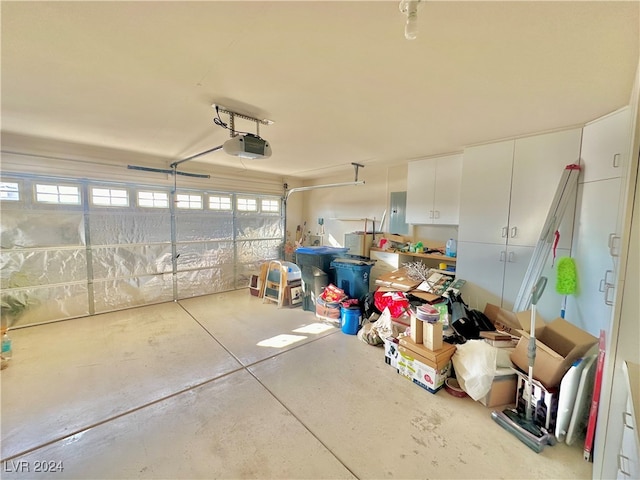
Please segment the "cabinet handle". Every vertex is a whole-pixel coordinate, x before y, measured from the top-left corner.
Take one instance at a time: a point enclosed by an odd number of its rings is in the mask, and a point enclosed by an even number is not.
[[[615,233],[611,233],[609,236],[608,243],[609,250],[612,257],[618,257],[619,253],[617,248],[617,244],[620,239],[620,236],[616,235]]]
[[[511,230],[511,238],[515,238],[517,235],[517,227],[512,227]]]
[[[429,212],[429,218],[432,219],[434,218],[434,212],[435,211],[431,210]]]
[[[609,274],[613,274],[613,271],[611,270],[606,270],[605,272],[604,281],[605,285],[609,285],[613,287],[614,283],[613,281],[609,281],[608,278]]]
[[[610,284],[606,284],[604,294],[604,303],[609,306],[613,306],[614,304],[614,300],[610,300],[609,297],[609,293],[613,288],[614,290],[614,286]]]
[[[605,279],[601,279],[600,282],[599,286],[599,290],[600,292],[604,292],[605,284]]]
[[[616,153],[613,157],[613,167],[616,168],[620,167],[620,161],[621,155],[620,153]]]
[[[508,227],[506,226],[502,228],[502,238],[506,238],[508,235]]]
[[[440,212],[436,210],[434,211],[435,213],[435,218],[438,219],[440,218]]]
[[[501,251],[500,254],[500,262],[504,262],[506,258],[506,253],[505,251]]]
[[[508,262],[514,263],[512,262],[514,262],[514,252],[512,251],[513,252],[509,252],[508,257]]]
[[[626,456],[620,453],[618,455],[618,470],[624,475],[628,477],[632,476],[631,475],[630,472],[624,469],[623,462],[623,458],[626,462],[627,466],[629,465],[629,457]]]
[[[631,430],[634,430],[633,423],[633,418],[631,414],[628,412],[624,411],[622,412],[623,422],[623,426]],[[627,419],[629,419],[629,422],[627,422]]]

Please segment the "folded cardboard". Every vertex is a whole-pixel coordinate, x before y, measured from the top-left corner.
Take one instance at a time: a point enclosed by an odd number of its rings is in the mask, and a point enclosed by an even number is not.
[[[536,354],[533,369],[533,377],[544,385],[547,389],[557,387],[573,362],[584,355],[591,347],[597,343],[598,339],[574,325],[561,318],[558,318],[550,323],[536,329]],[[511,361],[523,371],[528,371],[528,347],[530,335],[521,329],[521,337],[515,349],[511,354]]]
[[[520,336],[520,331],[529,332],[531,323],[531,311],[513,312],[502,308],[493,304],[487,303],[484,310],[484,313],[496,328],[496,329],[516,336]],[[536,311],[536,318],[535,322],[536,330],[545,324],[544,320]]]
[[[405,292],[411,290],[419,284],[421,280],[414,280],[408,276],[406,268],[405,267],[381,275],[375,280],[376,285],[393,288],[394,289]]]
[[[488,408],[492,407],[516,404],[517,379],[516,373],[510,368],[500,368],[496,370],[496,374],[493,379],[490,391],[478,401]]]
[[[432,303],[440,300],[443,296],[435,294],[418,290],[416,288],[411,290],[407,291],[407,293],[427,302]]]
[[[424,358],[425,363],[433,364],[440,367],[445,365],[452,357],[456,350],[456,346],[448,343],[443,343],[442,348],[435,350],[431,350],[425,347],[425,345],[414,342],[410,337],[405,336],[399,338],[399,345],[402,352],[402,348],[410,350],[412,355],[416,355]]]
[[[480,337],[485,339],[494,340],[511,340],[512,336],[509,334],[499,331],[481,331],[480,333]]]

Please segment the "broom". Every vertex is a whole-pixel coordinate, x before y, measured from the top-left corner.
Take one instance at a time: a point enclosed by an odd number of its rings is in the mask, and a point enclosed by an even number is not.
[[[570,257],[563,257],[558,260],[557,268],[556,289],[557,293],[564,295],[560,315],[564,319],[565,315],[567,296],[575,293],[577,289],[577,271],[574,259]]]

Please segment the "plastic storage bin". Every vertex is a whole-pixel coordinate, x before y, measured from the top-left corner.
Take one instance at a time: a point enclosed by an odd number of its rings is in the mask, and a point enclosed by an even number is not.
[[[361,315],[361,311],[359,306],[351,307],[346,307],[342,306],[341,309],[341,329],[343,333],[352,335],[356,335],[359,329],[362,316]]]
[[[338,258],[331,262],[331,267],[334,268],[336,279],[335,285],[344,291],[350,298],[361,299],[369,293],[369,282],[371,269],[375,261],[350,258]]]

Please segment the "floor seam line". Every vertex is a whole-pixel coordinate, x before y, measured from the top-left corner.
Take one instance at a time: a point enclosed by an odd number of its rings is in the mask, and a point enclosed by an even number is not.
[[[78,429],[68,434],[56,438],[39,445],[27,449],[7,457],[0,459],[0,462],[4,463],[20,457],[34,452],[38,450],[66,439],[78,434],[106,424],[110,422],[142,410],[146,408],[183,394],[238,372],[247,369],[241,365],[240,367],[194,385],[182,389],[178,391],[138,406],[132,409],[125,411],[89,425]]]
[[[241,364],[243,369],[257,381],[260,386],[272,396],[310,435],[314,438],[348,471],[357,479],[359,478],[335,453],[331,448],[327,445],[291,410],[250,370],[250,368],[266,361],[313,343],[322,339],[338,333],[338,330],[319,337],[314,338],[302,344],[294,346],[286,350],[274,354],[268,357],[246,365],[234,354],[211,332],[182,305],[178,302],[187,314],[197,323],[228,353]]]
[[[305,423],[290,409],[283,403],[283,401],[270,390],[254,373],[247,369],[248,373],[283,407],[286,411],[290,413],[293,418],[314,438],[351,474],[357,479],[360,478],[339,458],[331,448],[326,444],[311,430],[309,426]]]

